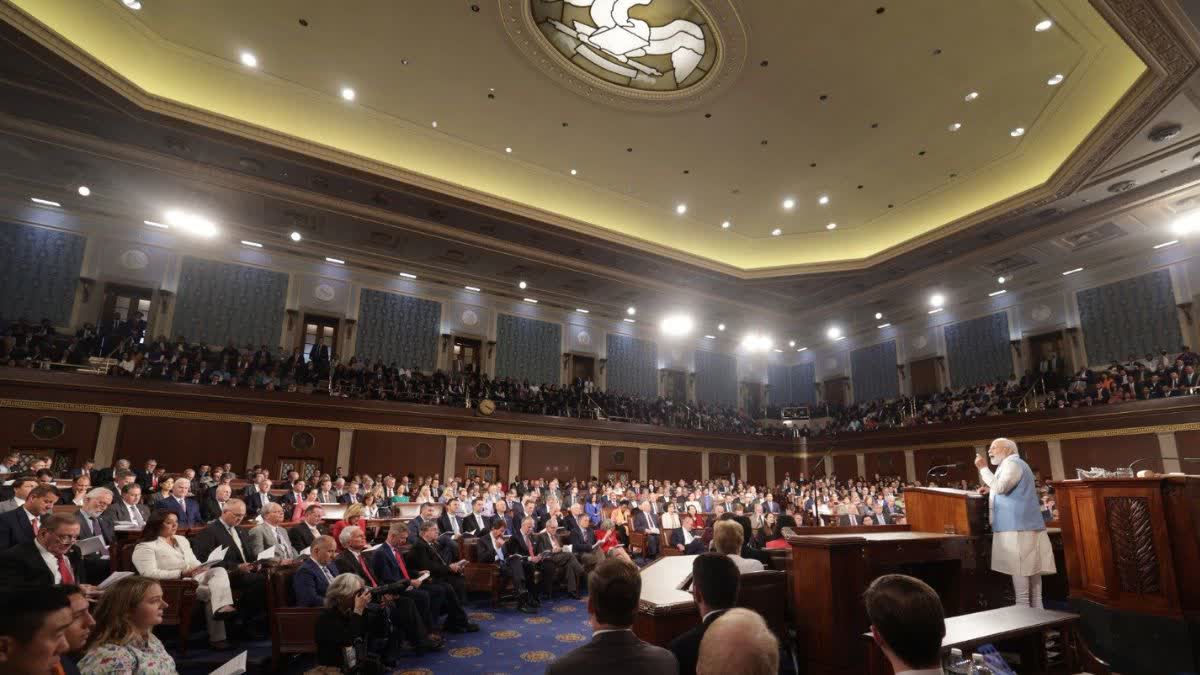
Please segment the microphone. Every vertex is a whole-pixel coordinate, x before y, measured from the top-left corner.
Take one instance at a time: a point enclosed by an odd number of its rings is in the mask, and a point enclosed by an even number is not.
[[[961,463],[952,463],[950,464],[938,465],[930,468],[927,473],[927,477],[942,477],[948,474],[950,468],[960,468],[964,465]]]

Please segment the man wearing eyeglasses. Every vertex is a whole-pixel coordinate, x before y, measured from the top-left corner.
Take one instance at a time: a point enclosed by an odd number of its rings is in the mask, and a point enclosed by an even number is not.
[[[72,517],[67,515],[51,514],[44,518],[34,541],[16,545],[0,555],[0,587],[14,588],[21,587],[47,587],[60,584],[78,584],[88,595],[99,594],[97,587],[83,583],[85,574],[79,550],[75,547],[80,531],[80,524]]]

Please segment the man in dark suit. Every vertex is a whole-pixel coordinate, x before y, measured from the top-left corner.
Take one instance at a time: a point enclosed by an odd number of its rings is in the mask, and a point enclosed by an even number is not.
[[[297,521],[302,519],[303,511],[297,512],[297,504],[304,504],[304,493],[308,486],[303,479],[298,479],[292,483],[290,490],[279,499],[278,503],[283,507],[285,520],[290,521]]]
[[[541,559],[542,574],[552,579],[559,573],[564,578],[568,594],[575,599],[580,599],[580,582],[584,574],[584,567],[573,554],[563,549],[559,539],[559,526],[556,518],[552,516],[547,520],[545,529],[534,537],[535,551]],[[548,582],[545,586],[549,595],[550,586]]]
[[[700,625],[694,627],[676,638],[668,645],[679,664],[679,675],[695,675],[701,641],[708,626],[727,610],[735,605],[740,581],[740,574],[736,566],[728,556],[717,553],[702,553],[693,562],[692,584],[690,589],[695,600],[702,620]]]
[[[57,500],[57,493],[54,486],[42,484],[35,487],[29,492],[23,505],[0,515],[0,552],[19,544],[33,542],[43,514],[49,514]]]
[[[697,555],[703,553],[707,548],[699,537],[693,536],[692,531],[694,524],[694,519],[689,515],[684,515],[681,521],[681,527],[671,531],[670,540],[669,544],[677,549],[687,555]]]
[[[232,497],[232,488],[227,484],[219,484],[214,488],[212,496],[205,497],[201,505],[201,512],[204,522],[210,522],[220,517],[224,507],[224,503]]]
[[[414,574],[418,579],[423,571],[431,575],[422,582],[412,581],[431,596],[431,610],[435,619],[442,613],[446,614],[445,630],[454,633],[477,632],[480,627],[470,622],[464,610],[465,592],[465,580],[461,573],[466,563],[450,565],[444,563],[430,544],[430,540],[437,540],[437,527],[431,523],[426,523],[421,533],[422,539],[405,556],[400,553],[399,547],[406,539],[406,530],[397,524],[392,525],[385,543],[377,549],[373,558],[373,569],[381,583],[389,583],[405,579],[412,580]]]
[[[237,607],[250,620],[265,608],[266,588],[266,577],[259,569],[258,563],[249,556],[246,531],[237,527],[246,516],[245,503],[237,499],[231,499],[226,502],[224,513],[191,539],[191,544],[194,553],[199,560],[206,560],[213,550],[221,546],[226,547],[226,555],[218,565],[228,572],[231,588],[242,593]]]
[[[573,650],[550,664],[545,671],[547,675],[575,675],[580,672],[590,671],[612,673],[619,672],[625,675],[654,675],[677,672],[677,660],[668,650],[642,642],[631,630],[641,591],[641,579],[637,568],[622,559],[610,558],[599,564],[589,577],[588,609],[595,632],[589,643]]]
[[[347,486],[345,493],[338,498],[338,502],[347,505],[362,502],[362,496],[360,493],[360,488],[359,483],[351,481]]]
[[[490,519],[483,512],[483,499],[477,498],[472,501],[472,513],[467,516],[462,522],[462,529],[463,533],[469,536],[480,536],[488,532],[490,528]]]
[[[323,607],[325,594],[329,584],[339,573],[333,562],[337,549],[335,541],[329,535],[322,535],[311,543],[311,556],[306,558],[291,578],[297,607]]]
[[[652,512],[652,504],[648,501],[642,501],[639,512],[634,515],[634,531],[646,533],[645,557],[650,558],[657,558],[659,551],[659,535],[661,526],[657,515]]]
[[[569,542],[572,547],[572,552],[578,557],[584,568],[585,572],[589,572],[605,557],[602,552],[595,548],[596,540],[595,533],[591,526],[591,517],[585,513],[579,517],[578,522],[580,526],[578,530],[574,530],[569,533]]]
[[[442,517],[434,518],[434,506],[430,504],[424,504],[421,509],[420,516],[408,522],[408,543],[413,546],[420,537],[420,528],[425,521],[437,522],[440,532],[436,548],[443,559],[454,561],[460,559],[460,551],[458,542],[453,532],[451,522],[445,517],[450,505],[447,504]]]
[[[185,528],[201,525],[205,522],[201,514],[199,505],[195,499],[188,496],[190,488],[190,481],[185,478],[181,477],[176,479],[172,487],[171,496],[160,499],[155,503],[154,508],[168,511],[176,514],[178,519],[178,527]]]
[[[95,468],[94,460],[86,459],[81,467],[72,468],[68,473],[68,478],[74,479],[81,476],[87,476],[92,485],[97,485],[99,472]]]
[[[323,524],[324,510],[320,504],[310,504],[305,509],[302,522],[289,529],[288,534],[292,544],[297,553],[312,546],[316,538],[329,534],[329,529]]]
[[[508,509],[507,502],[501,500],[494,503],[495,514],[488,521],[489,523],[488,528],[476,535],[482,537],[487,535],[491,528],[492,523],[499,521],[504,524],[504,536],[509,537],[519,529],[519,521],[514,522],[513,515]]]
[[[438,536],[435,526],[427,522],[422,528],[419,539],[411,548],[407,555],[409,567],[416,571],[428,571],[436,583],[445,587],[452,593],[459,606],[466,606],[467,592],[464,571],[467,563],[465,559],[446,563],[434,547]]]
[[[103,488],[94,488],[85,495],[82,506],[72,515],[80,527],[79,540],[99,537],[106,550],[114,544],[115,532],[112,523],[103,519],[102,515],[111,505],[111,492]],[[97,583],[103,581],[111,571],[110,556],[96,552],[86,556],[84,562],[88,579]]]
[[[145,464],[144,468],[135,470],[136,482],[142,486],[144,494],[153,494],[157,489],[158,480],[156,475],[157,461],[154,459],[148,459]]]
[[[526,582],[534,579],[534,566],[525,556],[508,554],[508,544],[503,535],[504,523],[496,519],[492,524],[490,533],[479,538],[477,544],[477,561],[486,564],[496,564],[502,575],[510,577],[518,596],[518,610],[524,613],[535,614],[537,603]]]
[[[16,545],[0,553],[0,588],[37,587],[47,588],[57,584],[82,584],[85,579],[85,572],[74,538],[78,536],[79,526],[71,516],[51,514],[46,517],[36,539]],[[46,555],[58,562],[52,563],[46,560]]]
[[[540,599],[550,597],[554,577],[555,566],[548,556],[544,556],[538,553],[536,538],[534,531],[535,519],[527,516],[521,523],[519,531],[506,543],[506,556],[524,556],[530,564],[540,571],[538,586],[533,592],[533,598],[535,605],[540,604]],[[533,577],[529,575],[528,579],[532,581]]]
[[[270,502],[274,501],[270,495],[271,485],[270,479],[264,475],[259,478],[255,490],[247,496],[246,500],[247,517],[253,519],[261,512],[263,506]]]
[[[123,487],[120,499],[114,501],[102,515],[103,519],[109,522],[115,528],[116,523],[124,523],[142,526],[146,523],[150,515],[150,511],[148,507],[141,503],[141,486],[135,483],[131,483]]]

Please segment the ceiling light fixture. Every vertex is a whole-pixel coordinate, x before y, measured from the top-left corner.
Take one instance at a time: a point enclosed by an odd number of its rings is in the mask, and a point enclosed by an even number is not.
[[[830,200],[829,195],[820,195],[818,198],[818,204],[824,206],[829,204]]]
[[[1025,135],[1025,129],[1022,127],[1016,127],[1010,131],[1010,136],[1016,138],[1014,137],[1019,137]]]
[[[585,309],[581,308],[577,308],[574,310],[578,313],[585,314],[589,314],[590,310]]]
[[[717,325],[718,331],[722,331],[722,332],[726,330],[726,326],[723,322]]]
[[[538,300],[530,298],[523,298],[523,301],[527,303],[534,304],[538,304]]]
[[[941,307],[939,307],[928,311],[928,314],[936,314],[941,312],[945,309]]]
[[[1074,274],[1084,270],[1083,266],[1062,272],[1062,276],[1066,276]]]
[[[1055,86],[1061,83],[1065,78],[1063,74],[1059,73],[1054,75],[1047,80],[1047,85],[1051,86]]]
[[[77,188],[77,191],[80,196],[87,197],[91,195],[91,190],[87,185],[82,185]]]
[[[292,231],[288,237],[294,242],[300,242],[302,239],[302,234],[297,231]]]
[[[776,353],[782,353],[783,351],[782,349],[776,348],[772,350],[772,351]]]
[[[627,317],[623,319],[624,322],[631,323],[636,323],[635,319]]]
[[[783,233],[781,228],[776,228],[771,231],[771,235],[774,236],[779,236]]]
[[[796,345],[796,341],[794,340],[789,340],[788,345],[790,347],[795,347]]]
[[[263,248],[263,244],[257,242],[246,240],[241,240],[240,243],[245,246],[256,248]]]
[[[629,306],[626,311],[626,315],[632,316],[636,315],[637,309],[633,306]]]
[[[1044,32],[1050,29],[1053,25],[1053,20],[1047,18],[1040,21],[1035,25],[1034,30],[1037,32]]]
[[[725,220],[727,221],[722,222],[721,227],[723,229],[730,229],[732,225],[731,221]]]
[[[240,55],[240,60],[243,65],[252,68],[256,68],[258,65],[257,57],[252,53],[248,51],[243,51]]]
[[[512,147],[507,147],[506,146],[505,151],[507,154],[511,154],[513,152]]]
[[[165,220],[171,227],[182,230],[190,234],[207,238],[214,237],[217,233],[216,225],[211,221],[196,214],[172,209],[165,214]]]
[[[797,352],[803,352],[807,350],[808,349],[805,345],[805,347],[801,347],[796,349]]]
[[[435,120],[431,122],[431,126],[434,128],[438,128],[438,122]]]
[[[356,92],[353,88],[347,87],[343,87],[341,90],[341,96],[344,100],[349,101],[354,101],[356,98]]]
[[[964,100],[967,102],[971,102],[977,99],[980,94],[976,91],[972,91],[965,95]]]
[[[876,312],[874,316],[875,320],[880,320],[883,318],[883,314],[880,312]]]
[[[578,173],[576,169],[571,169],[570,171],[570,175],[574,176],[578,175],[576,174]]]
[[[794,198],[788,198],[783,199],[782,206],[785,210],[791,210],[795,208],[796,203]]]
[[[989,297],[994,297],[1008,293],[1006,289],[1001,289],[996,291],[995,291],[988,294]]]
[[[518,282],[518,285],[519,289],[523,290],[527,288],[528,285],[526,281],[522,280]]]
[[[773,342],[771,336],[751,333],[744,336],[740,345],[745,349],[752,352],[764,352],[773,348]]]
[[[681,203],[675,206],[675,211],[678,215],[682,215],[686,213],[688,208],[685,203]]]
[[[713,335],[705,335],[704,337],[707,339],[711,339],[715,340],[717,336]]]
[[[154,221],[148,220],[143,220],[144,224],[153,227],[161,229],[168,229],[169,227],[168,225]]]
[[[417,275],[405,272],[398,273],[400,277],[412,280],[417,280]]]
[[[344,260],[331,257],[325,257],[325,261],[331,263],[339,265],[344,265],[345,261]]]
[[[45,206],[57,207],[61,207],[61,203],[43,198],[31,197],[30,200],[34,203]]]
[[[888,323],[884,323],[877,326],[878,329],[883,329],[891,326],[891,322],[886,322]]]
[[[466,290],[477,293],[482,291],[479,287],[468,286],[464,286],[465,290]]]
[[[997,283],[1002,285],[1006,283],[1008,279],[1008,277],[1003,276],[999,276],[997,279]]]
[[[136,11],[141,9],[143,4],[138,0],[122,0],[123,4],[128,8]]]
[[[837,223],[831,222],[826,225],[826,229],[829,230],[833,230],[837,228]]]
[[[660,328],[661,332],[668,336],[679,337],[690,334],[694,326],[694,322],[692,318],[688,316],[679,314],[666,317],[660,322]]]
[[[949,125],[948,128],[949,131],[953,132],[957,131],[962,128],[962,124],[959,122],[954,122]]]
[[[945,296],[940,293],[935,293],[930,296],[929,301],[929,305],[936,308],[944,306],[945,302]]]
[[[1191,234],[1200,228],[1200,209],[1187,212],[1171,222],[1169,228],[1172,233],[1176,235],[1186,236]]]
[[[1152,248],[1156,250],[1173,245],[1179,243],[1179,239],[1175,239],[1155,245]]]
[[[842,335],[842,332],[840,328],[836,326],[832,326],[827,329],[826,334],[830,339],[835,340],[839,339]]]

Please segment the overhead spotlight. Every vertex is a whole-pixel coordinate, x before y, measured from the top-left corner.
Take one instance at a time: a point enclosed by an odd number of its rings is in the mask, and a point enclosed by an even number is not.
[[[577,170],[573,168],[573,169],[570,170],[570,175],[575,176],[578,174]]]
[[[51,200],[40,198],[35,197],[31,197],[30,200],[34,203],[45,206],[56,207],[61,207],[61,203]]]
[[[1065,79],[1063,74],[1059,73],[1054,75],[1047,80],[1047,85],[1051,86],[1055,86],[1061,83]]]
[[[165,214],[165,221],[172,227],[193,235],[208,238],[214,237],[217,233],[217,228],[213,222],[196,214],[172,209]]]
[[[77,188],[77,191],[80,196],[87,197],[91,195],[91,190],[87,185],[82,185]]]
[[[128,8],[136,11],[142,8],[141,2],[138,0],[122,0],[123,4]]]
[[[512,147],[507,147],[506,146],[505,151],[507,154],[511,154],[513,152]]]
[[[754,352],[764,352],[773,348],[773,342],[770,336],[752,333],[743,337],[741,345],[744,349]]]
[[[242,245],[254,248],[263,248],[263,244],[257,242],[246,240],[241,240],[240,242]]]
[[[344,100],[349,101],[354,101],[356,98],[356,92],[353,88],[347,87],[343,87],[341,90],[341,95]]]
[[[469,286],[464,286],[465,290],[477,293],[482,291],[479,287]]]
[[[678,215],[682,215],[686,213],[688,208],[685,203],[680,203],[675,207],[675,211]]]
[[[883,314],[880,312],[876,312],[874,316],[875,320],[879,320],[883,318]]]
[[[789,340],[788,345],[790,347],[795,347],[796,345],[796,341],[794,340]]]
[[[995,291],[988,294],[989,297],[994,297],[1008,293],[1006,289],[1001,289],[996,291]]]
[[[948,128],[949,131],[953,132],[957,131],[962,128],[962,124],[958,122],[954,122],[949,125]]]
[[[945,296],[940,293],[935,293],[930,296],[929,301],[929,305],[932,307],[939,308],[944,306],[945,302]]]
[[[578,313],[585,314],[589,314],[591,310],[581,308],[577,308],[574,310]]]
[[[818,199],[818,204],[824,206],[829,204],[830,200],[829,195],[821,195]]]
[[[1007,277],[1003,276],[999,276],[997,279],[997,283],[1002,285],[1006,283],[1008,279]]]
[[[836,326],[832,326],[826,330],[826,336],[832,340],[836,340],[842,337],[842,330]]]
[[[1010,131],[1010,136],[1016,138],[1014,137],[1019,137],[1024,135],[1026,130],[1022,127],[1016,127]]]
[[[538,304],[538,300],[530,298],[523,298],[523,301],[527,303],[534,304]]]
[[[1044,32],[1050,29],[1053,25],[1053,20],[1047,18],[1040,21],[1035,25],[1034,30],[1037,32]]]
[[[891,326],[891,322],[886,322],[882,324],[880,324],[876,327],[879,329],[883,329]]]
[[[1062,272],[1062,276],[1066,276],[1074,274],[1083,271],[1084,267],[1078,267],[1073,269]]]
[[[1175,239],[1155,245],[1152,248],[1156,250],[1173,245],[1179,243],[1179,239]]]
[[[722,222],[721,227],[723,229],[729,229],[732,225],[731,221],[725,220],[727,221]]]
[[[302,234],[297,231],[292,231],[288,237],[294,242],[300,242],[302,239]]]
[[[691,317],[684,315],[671,315],[663,319],[660,323],[660,330],[666,335],[676,337],[689,335],[694,328],[694,322]]]
[[[626,309],[626,314],[630,316],[635,316],[637,311],[635,306],[631,306]]]
[[[776,228],[771,231],[771,235],[774,236],[779,236],[783,233],[781,228]]]
[[[434,128],[438,128],[438,122],[435,120],[431,122],[431,126]]]
[[[399,272],[398,274],[400,277],[412,280],[416,280],[418,278],[415,274],[404,272]]]
[[[169,229],[168,225],[154,221],[148,220],[143,220],[145,225],[161,229]]]
[[[1170,224],[1169,228],[1172,233],[1176,235],[1185,236],[1192,234],[1200,230],[1200,209],[1196,209],[1188,212],[1178,217]]]
[[[837,223],[833,222],[826,224],[826,229],[829,230],[833,230],[837,228]]]
[[[518,282],[518,285],[519,289],[523,290],[527,288],[528,285],[526,281],[522,280]]]
[[[796,203],[794,198],[788,198],[783,199],[782,206],[785,210],[791,210],[795,208]]]
[[[965,95],[964,100],[967,102],[971,102],[977,99],[980,94],[976,91],[972,91]]]
[[[723,322],[717,325],[718,331],[724,331],[726,330],[726,326]]]
[[[240,60],[243,65],[252,68],[256,68],[258,65],[257,57],[252,53],[248,51],[243,51],[240,55]]]
[[[345,261],[344,260],[331,257],[325,257],[325,261],[331,263],[339,265],[344,265]]]

